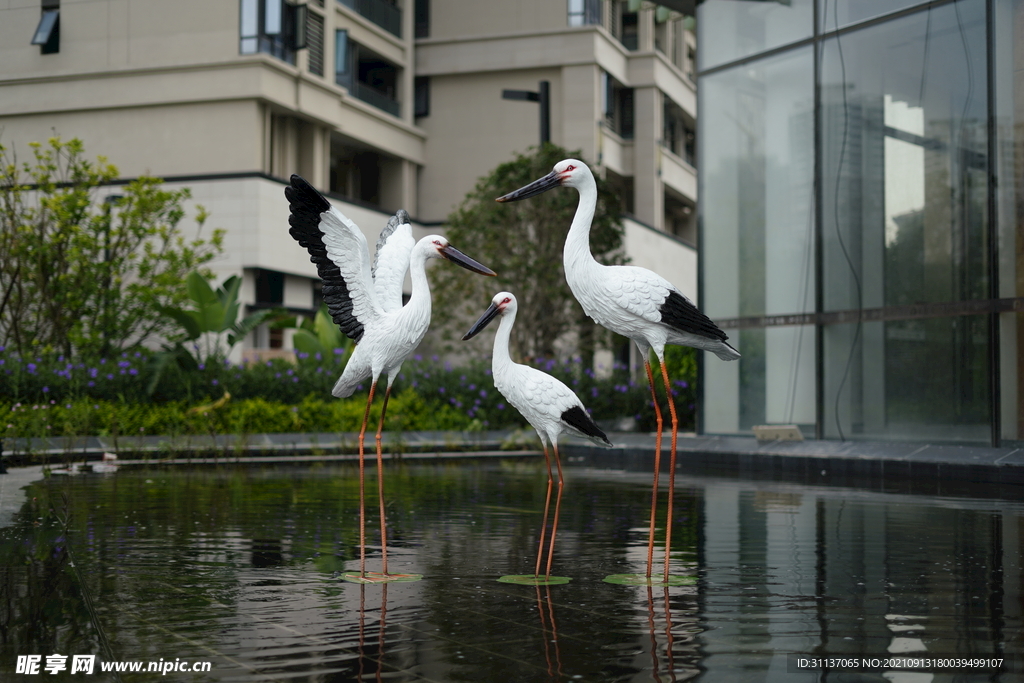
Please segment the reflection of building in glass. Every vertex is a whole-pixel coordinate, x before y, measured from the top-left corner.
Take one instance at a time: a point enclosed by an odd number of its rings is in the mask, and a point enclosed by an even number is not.
[[[764,422],[798,423],[807,434],[825,438],[898,439],[995,443],[1024,439],[1018,364],[1024,345],[1018,344],[1024,265],[1017,216],[1021,213],[1019,142],[1013,142],[1024,118],[1012,65],[1020,60],[1013,27],[1022,10],[1008,2],[902,3],[896,5],[869,1],[819,2],[816,14],[811,0],[766,5],[709,0],[699,7],[700,59],[702,301],[704,310],[736,339],[744,359],[734,366],[704,363],[702,428],[709,433],[743,433]]]

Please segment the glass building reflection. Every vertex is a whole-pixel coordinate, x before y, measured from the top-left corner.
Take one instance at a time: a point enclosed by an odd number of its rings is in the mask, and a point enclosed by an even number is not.
[[[966,0],[932,3],[831,0],[783,3],[736,0],[708,0],[698,6],[701,275],[702,308],[735,339],[744,357],[738,364],[703,363],[702,430],[708,433],[741,434],[762,423],[798,423],[808,437],[919,440],[1006,444],[1023,441],[1019,334],[1024,332],[1024,240],[1021,235],[1024,108],[1018,70],[1022,41],[1014,41],[1024,6],[1010,0]]]
[[[830,680],[819,673],[787,673],[786,653],[845,655],[932,655],[1015,656],[1021,631],[1022,576],[1019,562],[1024,519],[1018,511],[1004,511],[1005,503],[973,499],[959,501],[861,492],[812,491],[806,488],[756,487],[749,483],[722,481],[705,485],[702,560],[706,582],[700,598],[703,680]],[[920,673],[902,680],[954,680],[947,674]],[[836,674],[835,680],[861,680]]]

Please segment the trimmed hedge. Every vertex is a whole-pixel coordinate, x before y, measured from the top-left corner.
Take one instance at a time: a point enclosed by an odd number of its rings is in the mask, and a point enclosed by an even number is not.
[[[152,404],[84,400],[80,399],[67,403],[17,404],[0,407],[5,417],[1,432],[10,437],[29,437],[87,435],[106,436],[232,434],[305,432],[354,432],[359,430],[365,407],[365,396],[343,400],[308,397],[293,405],[256,398],[226,401],[220,407],[190,406],[182,402]],[[447,405],[427,402],[413,390],[405,390],[392,395],[389,402],[387,427],[388,431],[457,430],[480,428],[479,422]],[[370,417],[369,431],[376,431],[382,401],[375,401]]]

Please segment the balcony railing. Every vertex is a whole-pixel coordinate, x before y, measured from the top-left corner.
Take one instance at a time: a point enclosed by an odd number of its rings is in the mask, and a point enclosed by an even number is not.
[[[385,0],[340,0],[338,1],[354,10],[362,16],[396,36],[401,38],[402,10]]]
[[[359,99],[371,105],[389,113],[397,117],[401,117],[401,107],[399,103],[372,87],[371,87],[357,81],[350,87],[350,93]]]

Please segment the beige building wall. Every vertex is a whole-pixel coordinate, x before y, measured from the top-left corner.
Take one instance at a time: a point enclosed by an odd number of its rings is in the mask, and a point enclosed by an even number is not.
[[[102,108],[74,111],[52,111],[46,114],[24,114],[3,116],[0,120],[2,131],[1,141],[21,154],[27,151],[26,144],[31,141],[44,141],[56,134],[65,139],[77,137],[84,141],[88,156],[103,155],[116,165],[123,176],[157,175],[161,177],[263,170],[263,156],[260,143],[263,124],[261,108],[258,102],[208,102],[145,107]],[[235,136],[245,136],[256,144],[224,146],[223,140]]]
[[[566,25],[566,3],[561,1],[551,2],[547,0],[528,0],[521,2],[497,2],[490,0],[468,4],[461,2],[447,2],[434,0],[431,4],[430,34],[432,38],[455,39],[499,36],[513,33],[554,32]]]
[[[416,75],[430,78],[430,113],[417,121],[427,135],[427,159],[420,181],[420,216],[427,221],[442,221],[481,177],[499,163],[539,143],[539,113],[537,103],[501,99],[502,89],[538,91],[541,79],[550,82],[550,131],[552,141],[569,149],[579,149],[599,174],[606,168],[632,181],[631,203],[636,220],[660,230],[667,228],[665,191],[696,206],[696,169],[665,146],[663,109],[670,100],[694,121],[696,89],[685,64],[672,61],[692,46],[692,33],[678,29],[679,21],[656,24],[653,5],[637,13],[638,32],[636,49],[628,49],[615,34],[611,13],[626,11],[627,3],[604,2],[604,24],[569,27],[566,4],[538,0],[520,3],[476,3],[477,11],[461,13],[457,2],[431,2],[430,36],[416,42]],[[605,73],[633,93],[633,135],[624,137],[605,122]]]
[[[326,181],[329,151],[324,134],[333,131],[364,141],[384,154],[418,165],[423,164],[423,132],[412,124],[411,17],[400,39],[337,2],[326,2],[324,10],[309,9],[324,20],[323,76],[309,73],[309,50],[298,50],[295,66],[265,53],[240,54],[240,0],[158,2],[154,0],[64,0],[60,7],[60,52],[45,55],[28,43],[40,18],[39,0],[10,0],[0,7],[0,123],[6,145],[44,139],[55,131],[65,137],[81,137],[88,148],[115,161],[126,176],[146,172],[167,176],[257,171],[287,177],[280,162],[298,162],[297,151],[288,156],[288,148],[307,150],[303,161],[309,173]],[[334,83],[334,42],[337,29],[346,28],[350,38],[392,63],[399,72],[397,94],[402,109],[400,117],[381,111]],[[283,127],[272,116],[294,118],[293,123]],[[415,195],[413,186],[397,191],[401,198]],[[397,179],[407,182],[411,174],[402,172]]]
[[[41,55],[38,47],[27,48],[40,17],[40,2],[36,0],[9,0],[0,4],[3,16],[0,32],[0,79],[39,76],[79,76],[84,73],[100,73],[128,69],[178,68],[188,65],[203,65],[234,60],[238,55],[239,8],[236,2],[211,2],[203,0],[177,0],[171,3],[154,0],[64,0],[60,3],[61,31],[61,51],[56,54]]]
[[[481,177],[489,173],[498,164],[539,143],[539,114],[537,103],[502,100],[501,95],[502,88],[536,90],[540,80],[558,81],[560,74],[556,69],[532,69],[523,71],[431,77],[431,114],[419,120],[420,127],[426,132],[425,156],[430,160],[420,175],[418,218],[428,222],[443,222]],[[553,102],[552,121],[556,120],[555,112],[562,108]]]

